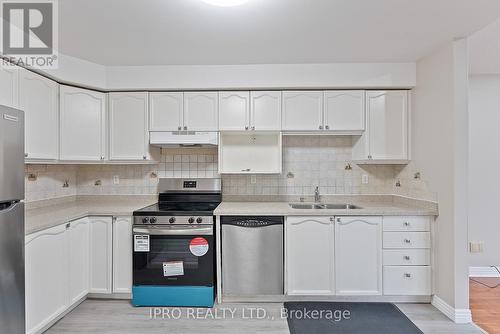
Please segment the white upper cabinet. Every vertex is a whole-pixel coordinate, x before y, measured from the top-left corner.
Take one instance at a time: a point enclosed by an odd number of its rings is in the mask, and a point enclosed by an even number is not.
[[[148,149],[148,92],[118,92],[116,93],[109,93],[109,154],[109,160],[145,160],[149,158]]]
[[[61,140],[60,149],[60,160],[66,160],[98,161],[106,159],[106,94],[90,90],[60,85],[60,136]]]
[[[177,131],[182,130],[183,124],[183,92],[149,92],[149,106],[150,108],[149,131]]]
[[[18,108],[19,100],[18,101],[19,77],[19,68],[15,66],[10,66],[0,65],[0,105],[3,105],[14,108]]]
[[[335,225],[335,269],[336,295],[382,295],[382,217],[337,217]]]
[[[334,221],[333,217],[318,216],[302,217],[295,217],[289,216],[286,221],[285,228],[286,266],[286,293],[289,295],[331,295],[335,294],[334,275]]]
[[[304,131],[323,130],[323,91],[284,91],[282,96],[283,102],[282,129],[285,131]]]
[[[357,90],[358,91],[326,91],[324,97],[324,129],[326,130],[344,132],[362,132],[365,128],[365,92]]]
[[[281,91],[252,91],[250,94],[250,123],[249,125],[252,130],[258,130],[281,131]]]
[[[365,132],[361,137],[353,138],[353,160],[370,163],[384,162],[385,163],[404,163],[408,161],[409,157],[408,150],[409,144],[408,133],[409,123],[408,100],[408,91],[370,91],[366,93],[366,107],[367,127]]]
[[[250,95],[248,91],[242,92],[235,91],[233,92],[219,92],[219,130],[223,131],[228,130],[235,130],[239,131],[244,130],[249,130],[250,116]]]
[[[27,159],[54,160],[58,159],[58,141],[59,143],[58,118],[59,105],[58,96],[59,84],[44,77],[21,68],[19,82],[19,108],[25,112],[25,154]]]
[[[218,131],[218,96],[217,92],[184,92],[184,104],[183,129],[190,131]]]

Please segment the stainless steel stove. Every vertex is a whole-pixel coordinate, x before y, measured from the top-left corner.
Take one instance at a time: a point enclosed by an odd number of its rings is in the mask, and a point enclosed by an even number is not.
[[[134,212],[133,238],[134,242],[133,263],[133,304],[137,306],[175,306],[212,307],[215,294],[215,240],[213,211],[220,203],[222,199],[220,179],[160,179],[159,185],[160,191],[158,203]]]

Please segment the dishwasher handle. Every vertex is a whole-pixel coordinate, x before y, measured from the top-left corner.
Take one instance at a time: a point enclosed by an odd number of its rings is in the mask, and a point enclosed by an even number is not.
[[[283,217],[277,217],[273,216],[269,217],[247,216],[223,216],[221,219],[221,225],[230,225],[234,226],[251,228],[258,227],[264,227],[274,225],[283,225],[284,219]]]

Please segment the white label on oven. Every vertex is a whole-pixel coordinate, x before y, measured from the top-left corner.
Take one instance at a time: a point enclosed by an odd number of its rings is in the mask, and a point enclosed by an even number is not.
[[[148,235],[134,235],[134,252],[149,252],[150,250],[150,236]]]
[[[201,237],[196,237],[190,241],[189,249],[192,254],[198,257],[205,255],[208,252],[209,248],[208,242],[205,238]]]
[[[165,277],[174,276],[180,276],[184,275],[183,261],[171,261],[169,262],[164,262],[163,265],[163,274]]]

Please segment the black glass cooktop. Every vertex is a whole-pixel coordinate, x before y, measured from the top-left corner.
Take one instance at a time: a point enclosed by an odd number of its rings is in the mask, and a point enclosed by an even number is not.
[[[202,216],[210,216],[213,214],[213,210],[220,204],[218,203],[202,203],[193,203],[189,202],[187,203],[159,203],[137,210],[132,214],[135,216],[180,216],[184,215],[195,216],[193,215]]]

